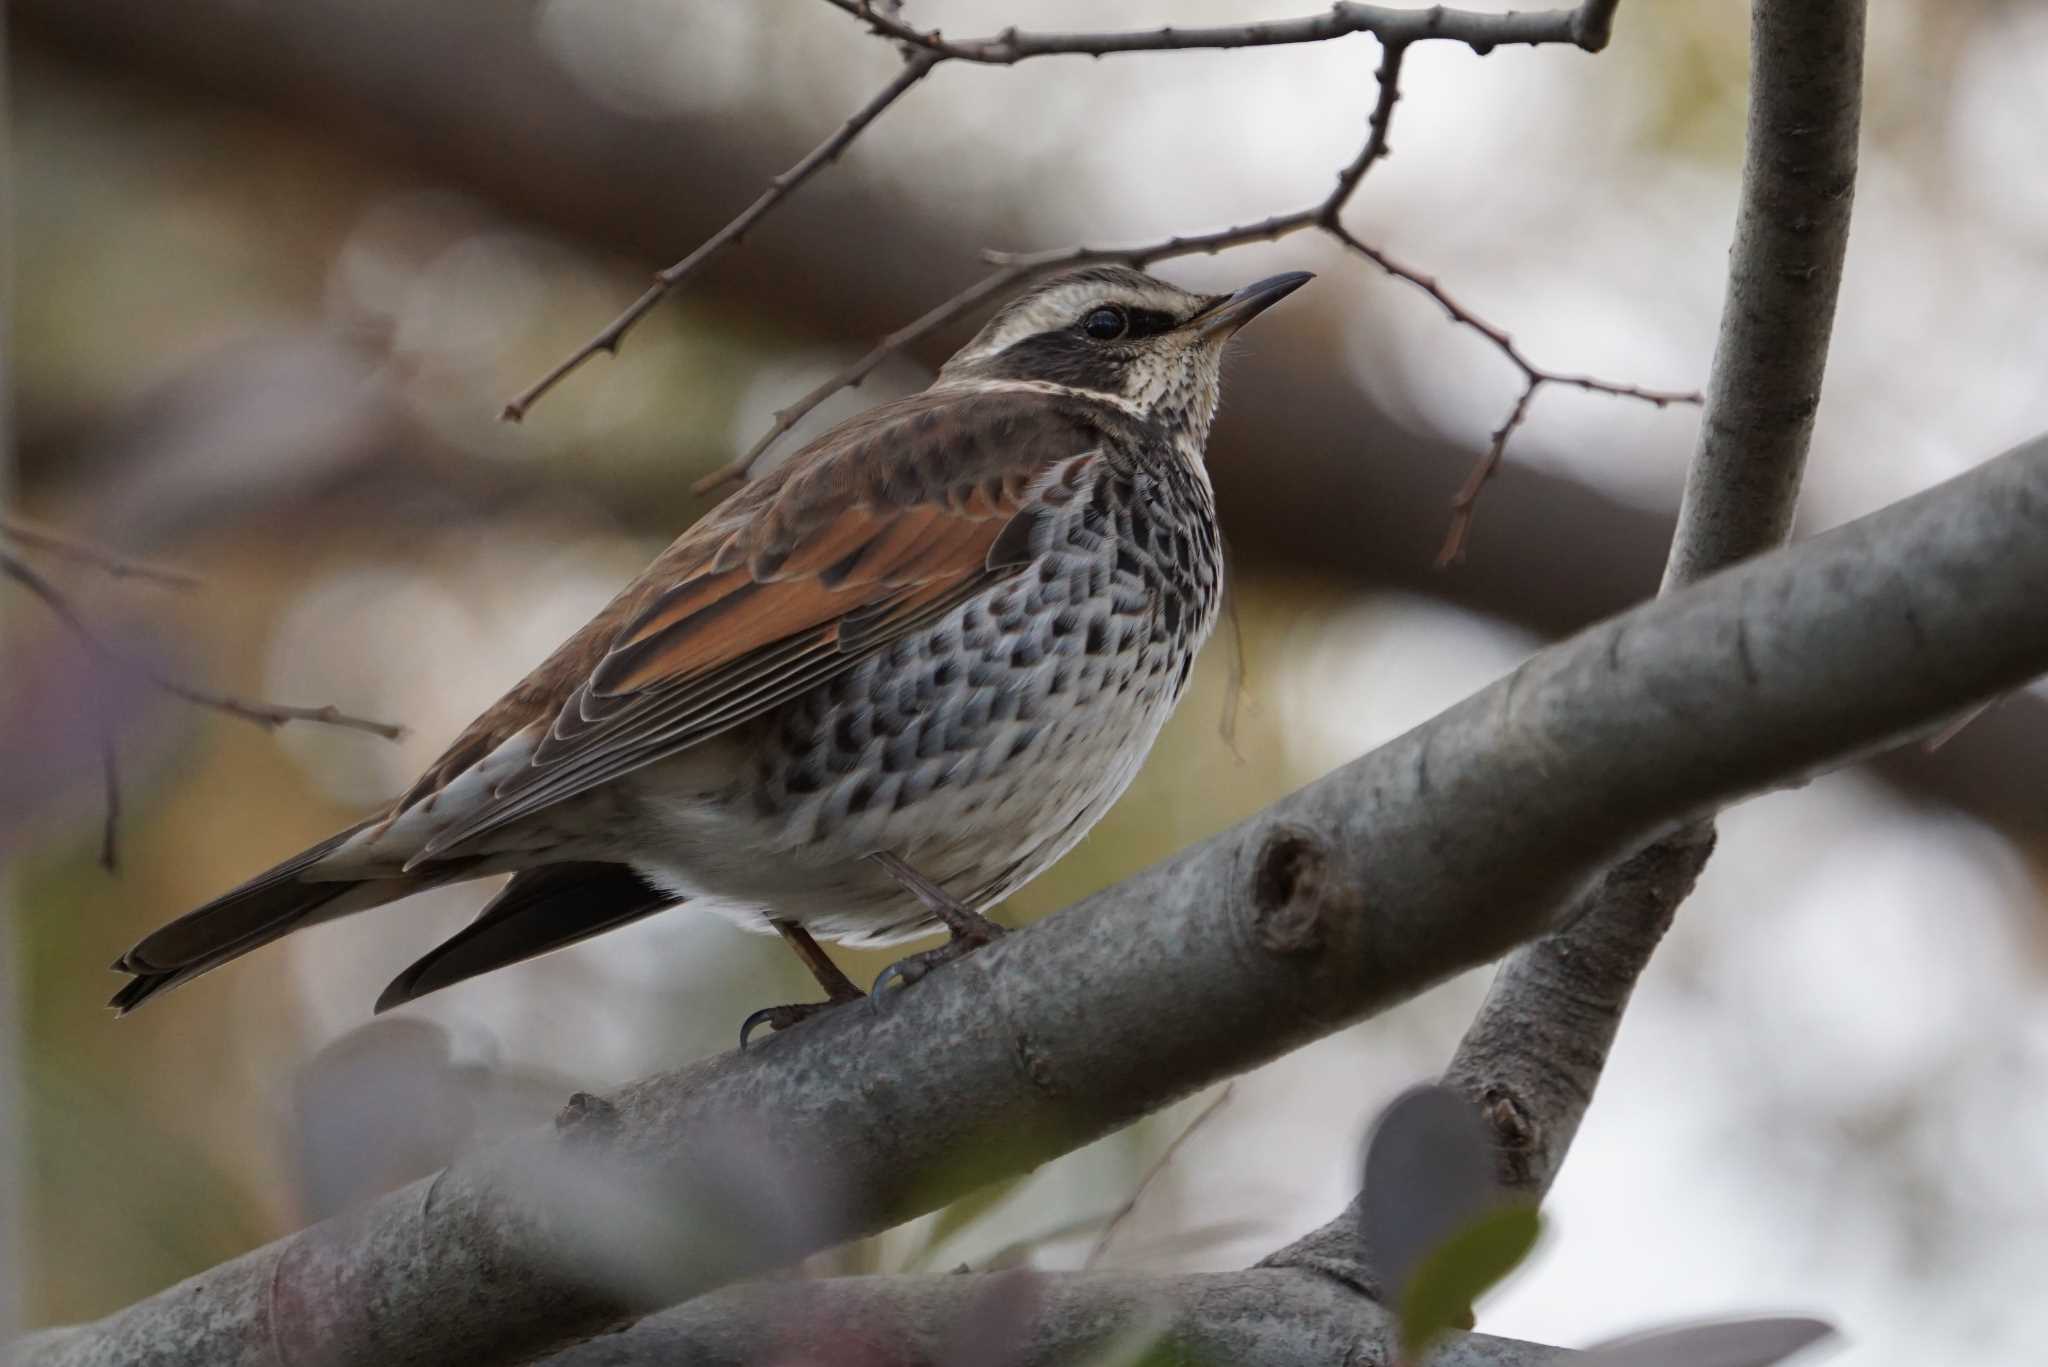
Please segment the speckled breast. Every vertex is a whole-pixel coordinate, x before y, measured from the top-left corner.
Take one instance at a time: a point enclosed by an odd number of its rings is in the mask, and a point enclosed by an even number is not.
[[[762,901],[823,935],[876,943],[918,932],[929,919],[861,855],[877,850],[894,852],[974,906],[990,905],[1038,873],[1081,838],[1130,782],[1187,683],[1195,655],[1213,626],[1221,594],[1221,551],[1210,489],[1198,468],[1173,459],[1161,468],[1108,459],[1085,494],[1041,529],[1034,563],[925,631],[901,641],[747,727],[750,761],[737,809],[751,813],[750,839],[786,853],[780,868],[762,871]]]

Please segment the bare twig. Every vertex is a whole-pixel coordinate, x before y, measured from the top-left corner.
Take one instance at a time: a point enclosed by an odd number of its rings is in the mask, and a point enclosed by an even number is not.
[[[746,478],[756,461],[801,419],[838,390],[858,384],[888,357],[949,323],[988,297],[1042,274],[1093,264],[1114,263],[1142,266],[1317,229],[1388,274],[1415,285],[1434,299],[1452,321],[1479,332],[1519,370],[1525,381],[1504,422],[1492,432],[1488,449],[1452,502],[1452,519],[1438,563],[1445,567],[1462,557],[1478,496],[1502,462],[1510,436],[1524,420],[1536,392],[1546,384],[1559,384],[1663,406],[1701,403],[1698,392],[1659,390],[1539,367],[1520,350],[1507,332],[1464,307],[1431,275],[1407,266],[1345,229],[1340,216],[1373,164],[1387,156],[1393,111],[1400,98],[1399,76],[1408,41],[1397,25],[1380,30],[1384,55],[1377,75],[1379,91],[1360,150],[1338,174],[1330,193],[1313,206],[1209,232],[1179,235],[1131,247],[1073,246],[1028,253],[985,251],[982,256],[997,270],[878,343],[873,349],[777,413],[769,429],[740,457],[694,483],[699,494]],[[1195,40],[1269,26],[1250,25],[1230,30],[1175,30],[1179,46],[1233,46],[1245,44]],[[1555,35],[1530,41],[1571,41],[1550,15],[1511,17],[1545,21],[1534,30]],[[840,6],[868,17],[869,6],[849,0]],[[885,25],[880,31],[903,41],[899,28]],[[1451,36],[1443,31],[1420,36]]]
[[[94,660],[185,703],[273,729],[292,721],[311,721],[397,741],[407,728],[347,713],[338,707],[297,707],[200,689],[151,665],[128,658],[101,640],[60,589],[17,555],[0,550],[0,574],[33,593]],[[100,841],[100,863],[112,868],[115,860],[115,825],[119,819],[119,778],[111,734],[100,737],[100,776],[106,788],[106,818]]]
[[[11,540],[24,547],[95,569],[116,579],[132,579],[178,589],[195,589],[203,581],[189,573],[133,560],[102,548],[11,517],[0,517],[0,538]]]
[[[142,676],[155,688],[192,705],[246,721],[271,730],[292,722],[314,723],[365,732],[393,741],[402,739],[407,732],[404,726],[345,713],[332,705],[312,707],[286,705],[201,689],[143,667]]]
[[[1161,260],[1199,254],[1212,254],[1229,247],[1280,238],[1334,219],[1373,162],[1385,154],[1392,109],[1398,98],[1398,77],[1405,46],[1389,45],[1377,73],[1380,93],[1370,118],[1368,136],[1358,155],[1345,167],[1331,193],[1314,206],[1204,233],[1179,235],[1139,246],[1094,248],[1082,245],[1025,253],[984,250],[983,258],[998,269],[883,339],[864,356],[826,379],[791,405],[777,412],[769,429],[742,456],[697,481],[693,489],[700,493],[746,478],[754,462],[798,421],[839,390],[858,384],[891,355],[949,323],[987,299],[1025,281],[1057,270],[1114,262],[1143,268]]]
[[[1121,1226],[1135,1210],[1151,1186],[1173,1161],[1184,1145],[1232,1098],[1234,1081],[1226,1084],[1208,1104],[1176,1135],[1142,1176],[1129,1195],[1108,1218],[1082,1264],[1083,1270],[1092,1269],[1103,1255]]]
[[[1027,277],[1031,272],[1013,268],[1000,271],[947,300],[903,328],[886,336],[855,363],[839,371],[787,407],[776,412],[770,428],[743,457],[697,480],[691,488],[702,494],[723,484],[744,479],[748,469],[757,457],[819,404],[842,389],[859,385],[873,370],[902,348],[962,315],[1005,288]]]
[[[291,722],[310,722],[363,731],[394,741],[405,735],[405,727],[347,714],[332,706],[300,707],[244,698],[199,688],[167,675],[150,665],[128,659],[108,646],[88,625],[64,593],[45,576],[10,552],[0,549],[0,577],[11,579],[41,601],[90,656],[113,671],[135,677],[157,690],[192,705],[273,729]],[[102,865],[112,870],[117,860],[117,830],[120,812],[117,756],[110,724],[102,719],[99,742],[105,802],[100,859]]]
[[[1929,754],[1939,750],[1951,742],[1977,720],[2004,699],[2006,695],[2000,695],[1964,710],[1934,732],[1922,744],[1922,749]]]
[[[103,800],[103,815],[99,864],[105,871],[112,872],[118,868],[118,845],[121,814],[121,795],[118,754],[111,728],[102,721],[100,740]]]
[[[1097,33],[1029,33],[1011,27],[992,37],[950,41],[937,31],[924,31],[889,15],[869,0],[826,0],[830,4],[866,22],[877,35],[912,46],[935,57],[991,65],[1012,65],[1032,58],[1060,55],[1104,56],[1122,53],[1299,45],[1366,32],[1393,46],[1434,39],[1464,44],[1483,55],[1502,45],[1568,44],[1595,52],[1605,45],[1618,0],[1594,0],[1577,8],[1521,13],[1489,13],[1444,7],[1406,8],[1343,2],[1315,15],[1225,26]]]
[[[91,630],[61,591],[46,578],[13,555],[0,550],[0,575],[13,579],[42,601],[88,651],[108,666],[136,676],[158,690],[193,705],[274,729],[289,722],[311,722],[367,732],[393,741],[405,735],[404,726],[346,714],[334,706],[304,707],[266,702],[202,689],[171,677],[146,664],[131,661],[109,647]]]
[[[1344,246],[1393,276],[1412,284],[1430,296],[1453,322],[1478,332],[1521,372],[1525,383],[1502,424],[1491,433],[1488,448],[1452,502],[1453,518],[1436,563],[1445,567],[1461,559],[1476,501],[1485,484],[1500,467],[1509,437],[1526,418],[1531,401],[1543,386],[1553,383],[1585,391],[1633,399],[1661,408],[1674,404],[1700,405],[1704,397],[1697,391],[1669,391],[1600,379],[1589,375],[1555,371],[1536,365],[1514,342],[1510,334],[1461,305],[1434,276],[1397,262],[1382,250],[1364,242],[1333,221],[1324,229]]]
[[[1094,34],[1002,32],[992,37],[955,42],[907,23],[897,5],[868,0],[828,0],[901,49],[906,63],[896,77],[810,154],[774,181],[747,209],[686,257],[659,273],[646,290],[586,343],[505,405],[502,417],[519,421],[539,398],[598,352],[614,353],[631,327],[821,168],[832,161],[877,117],[939,64],[953,60],[985,65],[1012,65],[1035,57],[1230,48],[1312,43],[1359,33],[1373,34],[1383,46],[1380,91],[1366,143],[1325,200],[1313,208],[1211,233],[1172,238],[1141,248],[1095,249],[1080,247],[991,259],[1002,268],[886,338],[867,354],[776,414],[769,430],[738,460],[696,482],[700,493],[743,478],[762,453],[824,399],[865,379],[882,361],[1007,287],[1059,267],[1117,260],[1137,265],[1279,237],[1313,226],[1336,230],[1337,215],[1372,162],[1385,154],[1401,54],[1414,41],[1443,40],[1461,43],[1482,54],[1502,44],[1566,44],[1597,52],[1607,41],[1617,0],[1591,0],[1575,9],[1499,15],[1434,6],[1417,10],[1345,2],[1301,18],[1207,28],[1175,28]]]
[[[902,70],[855,114],[788,171],[772,180],[768,188],[745,210],[686,257],[657,273],[652,284],[627,308],[577,350],[504,406],[501,416],[510,421],[520,421],[536,400],[598,352],[616,353],[624,334],[668,294],[701,271],[722,250],[739,242],[758,221],[821,168],[837,159],[864,129],[929,73],[939,59],[916,55],[907,60]]]

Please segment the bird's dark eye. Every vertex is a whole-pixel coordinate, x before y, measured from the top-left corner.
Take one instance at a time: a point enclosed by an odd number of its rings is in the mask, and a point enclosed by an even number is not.
[[[1081,329],[1090,338],[1103,341],[1114,340],[1124,335],[1128,327],[1128,320],[1123,310],[1112,306],[1106,306],[1094,310],[1082,320]]]

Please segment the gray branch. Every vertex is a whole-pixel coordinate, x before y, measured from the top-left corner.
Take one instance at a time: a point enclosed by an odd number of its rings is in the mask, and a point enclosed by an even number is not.
[[[1665,584],[1684,584],[1781,543],[1789,534],[1818,405],[1849,232],[1859,127],[1865,0],[1756,0],[1753,11],[1751,91],[1741,195],[1727,287],[1698,446],[1689,472]]]
[[[1156,1275],[1113,1272],[837,1278],[805,1282],[761,1282],[725,1290],[647,1318],[625,1331],[591,1340],[547,1360],[547,1367],[757,1367],[764,1363],[857,1363],[866,1367],[1069,1367],[1157,1337],[1168,1361],[1282,1367],[1389,1367],[1397,1361],[1394,1319],[1386,1310],[1342,1285],[1303,1270],[1254,1270],[1224,1273]],[[1429,1356],[1430,1367],[1552,1367],[1577,1360],[1577,1352],[1469,1333],[1443,1341]]]
[[[1890,509],[1632,610],[1534,656],[1503,680],[1241,824],[922,981],[882,1011],[837,1010],[760,1045],[571,1104],[555,1128],[485,1150],[355,1213],[268,1245],[73,1333],[24,1345],[22,1365],[517,1362],[941,1206],[978,1182],[1038,1165],[1206,1085],[1336,1030],[1546,931],[1591,881],[1628,852],[1738,799],[1868,753],[1964,706],[2048,672],[2048,437]],[[962,1153],[987,1157],[978,1173],[961,1168]]]
[[[1667,592],[1784,542],[1791,528],[1823,374],[1848,238],[1860,109],[1865,0],[1755,0],[1747,145],[1730,275],[1706,407],[1665,580]],[[1714,832],[1704,823],[1652,844],[1606,875],[1565,928],[1508,958],[1446,1072],[1445,1081],[1475,1101],[1492,1129],[1508,1186],[1540,1199],[1554,1179],[1590,1102],[1631,992],[1711,852]]]
[[[1667,592],[1785,541],[1792,523],[1847,245],[1860,104],[1864,0],[1755,0],[1748,144],[1729,286],[1701,434],[1666,575]],[[1505,1187],[1540,1201],[1554,1180],[1593,1096],[1633,988],[1714,849],[1713,825],[1705,820],[1651,842],[1595,882],[1557,930],[1508,956],[1443,1078],[1475,1104],[1493,1134]],[[1368,1289],[1375,1276],[1354,1203],[1339,1217],[1265,1260],[1267,1266],[1305,1266]]]

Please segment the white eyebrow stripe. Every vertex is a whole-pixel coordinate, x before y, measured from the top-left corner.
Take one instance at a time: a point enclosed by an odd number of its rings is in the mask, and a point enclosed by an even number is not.
[[[946,385],[948,389],[977,394],[1010,393],[1033,394],[1075,398],[1102,403],[1115,408],[1132,417],[1142,419],[1149,414],[1144,406],[1121,394],[1066,385],[1051,381],[1022,379],[986,379]]]
[[[1190,297],[1166,288],[1154,289],[1126,286],[1106,290],[1101,282],[1085,280],[1056,285],[1012,310],[996,331],[970,353],[963,353],[962,359],[982,360],[998,355],[1027,338],[1076,322],[1085,306],[1098,303],[1155,311],[1175,315],[1187,307]]]

